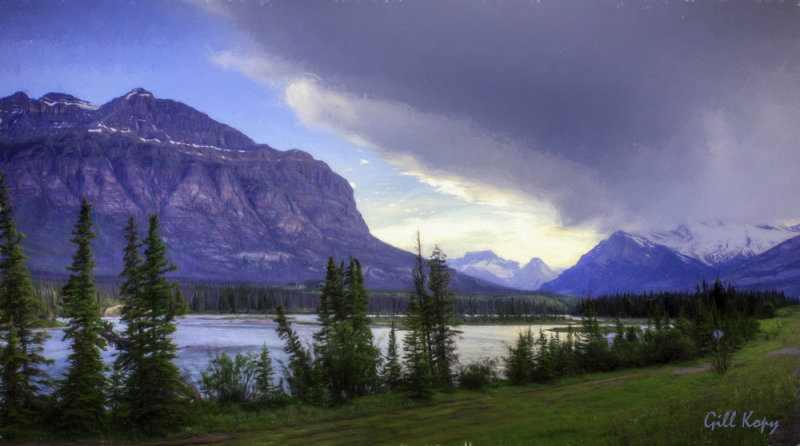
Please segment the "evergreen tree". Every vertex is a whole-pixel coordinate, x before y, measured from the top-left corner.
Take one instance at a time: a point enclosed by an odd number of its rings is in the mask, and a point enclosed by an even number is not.
[[[273,379],[274,373],[268,348],[266,344],[263,344],[258,357],[255,359],[254,366],[255,381],[254,384],[256,397],[263,402],[268,402],[275,396],[276,390],[273,384]]]
[[[284,350],[290,358],[288,366],[284,365],[284,378],[288,385],[292,396],[303,402],[314,402],[319,400],[319,388],[317,374],[314,368],[314,363],[310,353],[302,344],[297,334],[292,328],[283,310],[282,306],[278,306],[276,321],[277,325],[276,330],[280,338],[286,342]]]
[[[348,401],[357,396],[368,394],[377,388],[378,382],[377,366],[380,360],[380,352],[375,348],[367,314],[368,304],[368,296],[364,287],[364,280],[360,263],[352,257],[346,270],[336,266],[332,258],[329,260],[325,286],[322,292],[320,317],[322,326],[316,337],[315,348],[324,383],[329,397],[334,404],[340,404]]]
[[[342,401],[345,402],[357,396],[368,394],[376,390],[379,384],[378,373],[381,358],[380,351],[373,345],[373,337],[368,318],[368,295],[365,288],[364,279],[360,262],[356,259],[351,258],[350,263],[344,275],[347,286],[345,298],[347,313],[344,319],[338,322],[341,334],[340,340],[349,359],[343,362],[342,369],[344,377],[342,381],[344,391]],[[350,373],[345,372],[350,368]]]
[[[118,353],[113,368],[110,396],[110,406],[113,416],[118,420],[128,422],[128,415],[134,403],[136,389],[127,384],[132,369],[141,369],[143,365],[142,360],[143,352],[134,347],[141,344],[144,327],[144,303],[141,296],[141,271],[142,259],[139,252],[141,245],[139,238],[138,226],[133,216],[131,216],[125,229],[125,235],[126,245],[123,256],[123,270],[120,276],[124,279],[120,287],[120,296],[124,303],[121,316],[121,322],[126,326],[122,337],[127,341],[121,345],[117,345]]]
[[[582,326],[580,339],[578,347],[579,362],[582,370],[586,372],[603,371],[610,369],[609,352],[608,343],[600,328],[594,307],[594,302],[588,297],[584,303],[584,316],[582,319]]]
[[[8,193],[5,183],[6,176],[0,171],[0,339],[4,344],[0,352],[0,435],[6,438],[12,438],[20,433],[32,420],[40,407],[38,394],[41,385],[46,383],[42,366],[51,362],[41,355],[47,332],[34,330],[38,320],[37,316],[43,309],[41,301],[35,298],[30,275],[23,262],[27,257],[23,254],[21,244],[25,235],[16,230]]]
[[[127,376],[127,371],[120,361],[116,360],[112,368],[111,375],[108,382],[108,407],[111,415],[115,422],[122,422],[124,409],[126,408],[127,395],[125,387]]]
[[[421,252],[421,245],[418,232],[417,237],[417,254],[412,272],[413,289],[410,295],[405,317],[405,325],[408,331],[404,339],[404,356],[406,367],[405,382],[408,390],[414,397],[427,398],[432,394],[433,381],[435,374],[433,367],[431,347],[430,299],[425,286],[425,277],[424,264]]]
[[[456,318],[453,307],[452,291],[448,289],[450,280],[449,272],[447,270],[445,254],[436,246],[433,251],[430,259],[427,263],[429,268],[428,281],[428,287],[430,291],[430,306],[429,315],[432,332],[430,337],[432,341],[430,348],[436,381],[447,388],[453,385],[453,376],[452,369],[457,360],[457,356],[455,352],[455,339],[460,332],[452,328]]]
[[[342,305],[344,298],[344,275],[343,266],[337,266],[333,257],[330,255],[326,271],[326,280],[321,292],[318,310],[318,317],[320,325],[320,329],[313,335],[315,352],[323,369],[329,367],[325,364],[328,358],[323,350],[327,344],[329,338],[330,338],[335,321],[342,319],[343,312]]]
[[[415,386],[438,386],[448,388],[453,386],[453,367],[457,360],[455,349],[455,338],[460,332],[451,328],[456,318],[453,306],[452,292],[448,289],[450,278],[447,268],[444,253],[436,246],[427,264],[429,272],[427,278],[424,271],[419,234],[417,234],[417,255],[412,274],[413,287],[406,313],[406,324],[410,332],[405,338],[406,356],[409,374],[407,381]],[[427,366],[427,371],[421,376],[422,365]],[[411,393],[418,393],[415,389]]]
[[[68,268],[72,273],[62,291],[64,315],[70,319],[64,335],[64,340],[71,339],[71,352],[67,360],[69,364],[65,379],[61,382],[57,394],[62,427],[72,432],[93,433],[100,431],[105,414],[106,396],[106,388],[105,367],[102,361],[101,352],[107,346],[100,334],[104,327],[100,314],[100,309],[96,301],[96,289],[92,272],[95,266],[90,243],[96,236],[92,231],[91,206],[84,197],[80,210],[78,221],[73,232],[72,242],[78,247],[73,257],[72,266]]]
[[[393,318],[389,335],[389,341],[387,350],[386,359],[382,372],[382,380],[384,388],[388,390],[393,390],[399,385],[401,377],[402,371],[397,349],[396,329],[394,320]]]
[[[505,376],[512,384],[517,385],[526,383],[531,381],[534,368],[534,354],[533,352],[534,340],[532,332],[529,327],[527,331],[519,333],[517,341],[514,347],[508,347],[509,355],[504,359],[505,365]]]
[[[341,309],[336,307],[341,305],[342,297],[344,293],[343,274],[343,270],[342,266],[337,266],[333,257],[330,255],[326,271],[326,279],[321,294],[318,309],[318,316],[321,328],[314,336],[316,340],[320,340],[326,337],[331,326],[331,319],[336,317],[341,314]]]
[[[123,312],[123,319],[128,325],[125,332],[128,344],[120,356],[120,360],[127,370],[124,401],[125,415],[134,426],[148,434],[164,433],[177,427],[182,420],[183,412],[182,408],[188,391],[182,381],[179,370],[173,363],[176,347],[169,336],[175,331],[174,318],[182,314],[186,307],[175,304],[174,286],[163,275],[178,268],[166,260],[166,248],[158,233],[158,216],[152,215],[149,222],[148,236],[144,241],[144,261],[138,254],[139,245],[135,222],[132,218],[126,230],[127,245],[125,250],[123,275],[126,279],[120,290],[127,300],[127,307]]]

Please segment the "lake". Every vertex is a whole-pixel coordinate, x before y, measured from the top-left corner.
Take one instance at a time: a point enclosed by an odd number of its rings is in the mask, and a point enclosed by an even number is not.
[[[284,341],[278,338],[275,329],[277,324],[267,317],[259,316],[215,315],[189,315],[176,321],[176,331],[172,337],[178,348],[176,364],[197,381],[213,357],[223,351],[231,355],[258,351],[264,343],[268,346],[277,378],[282,372],[278,360],[286,360],[287,356],[283,350]],[[540,328],[550,335],[555,334],[546,330],[556,327],[562,327],[567,324],[539,325],[520,324],[516,325],[466,325],[458,327],[462,332],[456,343],[460,364],[468,364],[486,358],[499,358],[507,354],[507,347],[515,342],[519,332],[531,327],[537,336]],[[55,378],[61,377],[67,366],[67,357],[70,351],[68,342],[62,341],[63,328],[47,329],[51,336],[44,345],[44,356],[55,361],[47,370]],[[316,315],[298,314],[289,317],[296,322],[291,325],[305,343],[312,342],[312,335],[320,326],[311,324],[317,321]],[[384,354],[387,350],[390,327],[371,327],[376,344]],[[103,359],[109,365],[113,363],[116,350],[110,349],[103,353]],[[117,330],[121,330],[118,317],[108,317],[103,319],[113,322]],[[398,329],[398,344],[402,353],[402,342],[405,332]]]

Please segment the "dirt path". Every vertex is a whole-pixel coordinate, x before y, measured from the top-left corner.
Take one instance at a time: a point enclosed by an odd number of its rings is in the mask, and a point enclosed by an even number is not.
[[[210,434],[198,435],[183,439],[159,442],[151,443],[147,443],[146,446],[176,446],[199,445],[222,444],[228,444],[237,437],[233,434],[219,433]]]
[[[680,376],[692,373],[704,371],[711,369],[711,363],[705,363],[694,366],[687,367],[674,370],[674,376]],[[732,364],[736,364],[741,362],[741,360],[735,360],[730,362]]]
[[[790,355],[796,355],[800,356],[800,347],[797,347],[793,348],[789,348],[776,351],[765,354],[764,356],[769,356]]]

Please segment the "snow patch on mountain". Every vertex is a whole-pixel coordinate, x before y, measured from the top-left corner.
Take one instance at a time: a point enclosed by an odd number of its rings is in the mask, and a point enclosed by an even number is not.
[[[791,238],[800,234],[800,227],[796,226],[792,227],[784,226],[733,224],[719,221],[713,222],[704,222],[700,221],[681,225],[670,231],[651,232],[647,236],[643,236],[656,243],[670,248],[686,256],[699,260],[708,265],[719,265],[738,260],[746,260],[766,251],[779,244]]]
[[[75,106],[85,110],[94,111],[100,108],[99,106],[86,101],[81,100],[76,98],[72,98],[63,100],[59,100],[53,99],[47,96],[45,96],[40,99],[46,106],[51,107],[58,105]]]
[[[140,88],[136,88],[130,92],[125,96],[125,100],[130,100],[132,96],[153,97],[152,93],[144,89]]]
[[[556,277],[555,273],[539,258],[534,258],[522,268],[518,262],[501,258],[491,251],[482,251],[480,252],[469,252],[461,258],[449,260],[448,265],[458,271],[496,284],[524,290],[536,290],[544,283]]]

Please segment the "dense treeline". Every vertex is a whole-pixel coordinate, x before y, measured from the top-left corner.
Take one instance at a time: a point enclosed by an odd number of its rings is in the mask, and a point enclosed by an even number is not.
[[[279,306],[289,313],[315,312],[319,309],[321,291],[298,289],[281,286],[250,284],[199,284],[189,283],[178,285],[191,313],[230,313],[275,314]],[[454,296],[454,312],[459,315],[464,315],[473,321],[498,322],[531,322],[548,317],[580,313],[581,299],[562,296],[541,294],[531,295],[521,294],[517,296]],[[63,313],[60,290],[64,283],[52,281],[35,280],[33,284],[35,297],[41,304],[41,310],[37,316],[42,320],[52,320]],[[368,303],[368,314],[399,315],[406,313],[409,302],[408,294],[378,291],[370,292]],[[122,304],[119,282],[99,280],[96,286],[96,302],[101,309]]]
[[[540,332],[537,338],[530,330],[521,334],[505,359],[505,373],[510,382],[517,384],[548,381],[557,377],[679,361],[711,354],[715,370],[724,374],[729,364],[729,354],[757,334],[759,318],[774,317],[776,309],[797,302],[773,291],[760,292],[742,291],[715,281],[710,287],[704,283],[692,294],[662,293],[635,296],[623,295],[586,299],[582,305],[583,323],[578,331],[569,330],[563,340],[560,335],[550,338]],[[608,341],[597,320],[598,316],[648,317],[647,328],[625,326],[617,320],[612,342]]]
[[[36,316],[40,325],[51,325],[56,318],[64,316],[63,297],[61,292],[67,281],[35,280],[32,281],[32,298],[37,302],[36,309]],[[106,308],[120,303],[119,286],[111,283],[95,282],[94,298],[99,312]]]
[[[298,312],[317,311],[320,306],[321,291],[296,290],[273,286],[249,284],[236,284],[232,285],[182,285],[181,289],[190,306],[190,311],[199,313],[211,311],[226,313],[274,313],[279,306],[288,312]],[[458,315],[489,316],[502,320],[514,320],[531,316],[577,314],[580,308],[580,299],[563,296],[533,295],[521,295],[517,296],[489,296],[485,297],[463,296],[453,299],[454,310]],[[368,303],[368,313],[373,314],[405,314],[410,301],[406,294],[375,291],[370,293]]]
[[[617,294],[591,298],[593,311],[599,316],[618,317],[632,317],[643,318],[650,317],[656,314],[662,317],[675,318],[684,317],[693,317],[702,303],[712,298],[718,300],[717,304],[721,307],[727,306],[734,307],[737,311],[753,315],[757,318],[769,318],[774,317],[776,309],[798,303],[798,299],[786,297],[784,293],[773,290],[762,291],[738,290],[731,285],[725,285],[717,281],[710,287],[705,281],[692,293],[662,292],[653,292],[639,295],[633,294]]]

